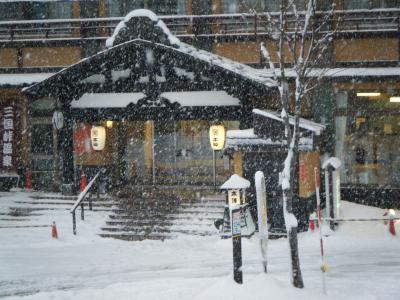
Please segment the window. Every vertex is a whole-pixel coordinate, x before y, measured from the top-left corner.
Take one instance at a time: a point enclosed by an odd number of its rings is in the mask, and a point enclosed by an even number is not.
[[[114,17],[119,17],[127,15],[131,11],[137,9],[143,8],[148,9],[152,11],[158,15],[169,15],[182,14],[186,14],[186,0],[108,0],[108,12],[109,16]]]
[[[281,0],[222,0],[221,3],[222,9],[222,13],[228,14],[229,13],[246,13],[272,11],[280,11]],[[307,7],[305,7],[306,0],[295,0],[295,5],[296,3],[297,10],[303,10]],[[331,2],[328,0],[323,0],[322,8],[326,6],[325,2]]]
[[[373,96],[367,96],[367,94],[357,96],[355,91],[339,92],[336,97],[337,111],[335,123],[336,125],[336,156],[340,157],[344,163],[343,173],[343,182],[351,184],[386,185],[392,185],[396,186],[400,185],[400,157],[399,153],[400,145],[400,103],[390,102],[390,95],[399,95],[400,91],[392,91],[389,93],[382,92]]]
[[[398,0],[344,0],[344,8],[347,9],[365,9],[384,8],[396,8],[400,7],[400,1]]]
[[[72,18],[72,1],[53,1],[45,2],[47,1],[34,2],[23,1],[19,2],[0,2],[0,21],[23,20],[34,20],[49,19],[53,19]]]

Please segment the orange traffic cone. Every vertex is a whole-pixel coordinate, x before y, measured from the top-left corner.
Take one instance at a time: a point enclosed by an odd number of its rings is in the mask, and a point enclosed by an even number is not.
[[[313,232],[315,229],[315,222],[314,217],[315,219],[315,215],[313,212],[310,216],[309,221],[309,231]]]
[[[81,174],[80,187],[80,192],[81,192],[86,188],[87,184],[87,178],[84,172],[82,170]]]
[[[26,173],[26,187],[25,187],[27,191],[33,190],[32,189],[32,172],[29,170],[27,170]]]
[[[58,234],[56,224],[53,220],[52,229],[52,234],[51,232],[52,238],[57,239],[58,239]]]
[[[396,234],[394,221],[395,220],[391,219],[389,221],[389,231],[391,235],[395,236]]]

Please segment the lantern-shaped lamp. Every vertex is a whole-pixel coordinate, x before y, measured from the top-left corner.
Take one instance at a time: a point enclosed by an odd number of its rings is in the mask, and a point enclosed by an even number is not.
[[[221,187],[221,189],[226,190],[228,190],[228,203],[230,207],[232,207],[242,205],[246,203],[245,190],[250,187],[250,182],[244,178],[236,174],[233,174]]]
[[[225,127],[222,125],[211,125],[209,131],[210,143],[213,150],[221,150],[224,148],[225,140]]]
[[[106,136],[106,131],[104,127],[102,126],[93,126],[91,130],[91,138],[92,146],[94,150],[102,150],[105,148]]]
[[[106,123],[106,127],[108,128],[112,128],[113,126],[113,121],[111,120],[107,120]]]

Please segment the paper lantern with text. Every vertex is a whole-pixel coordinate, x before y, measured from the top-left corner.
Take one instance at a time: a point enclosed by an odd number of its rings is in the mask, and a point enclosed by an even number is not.
[[[225,140],[225,127],[222,125],[213,125],[211,126],[210,127],[209,133],[210,139],[210,143],[213,150],[221,150],[224,148]]]
[[[99,150],[103,150],[105,148],[106,136],[106,131],[104,127],[102,126],[93,126],[91,130],[91,137],[92,145],[93,149],[99,151]]]

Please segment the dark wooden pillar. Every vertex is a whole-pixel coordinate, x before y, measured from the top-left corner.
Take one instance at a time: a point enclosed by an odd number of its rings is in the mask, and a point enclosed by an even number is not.
[[[64,123],[63,127],[60,131],[59,141],[61,160],[62,158],[62,184],[61,189],[63,194],[72,194],[75,192],[74,177],[74,173],[73,140],[73,126],[74,122],[69,105],[67,106],[63,106],[62,110],[64,118]]]
[[[125,182],[125,175],[127,166],[124,160],[124,155],[126,150],[127,138],[127,129],[125,125],[124,125],[122,121],[118,121],[118,146],[117,167],[118,172],[117,181],[117,185],[120,186],[124,184]]]

